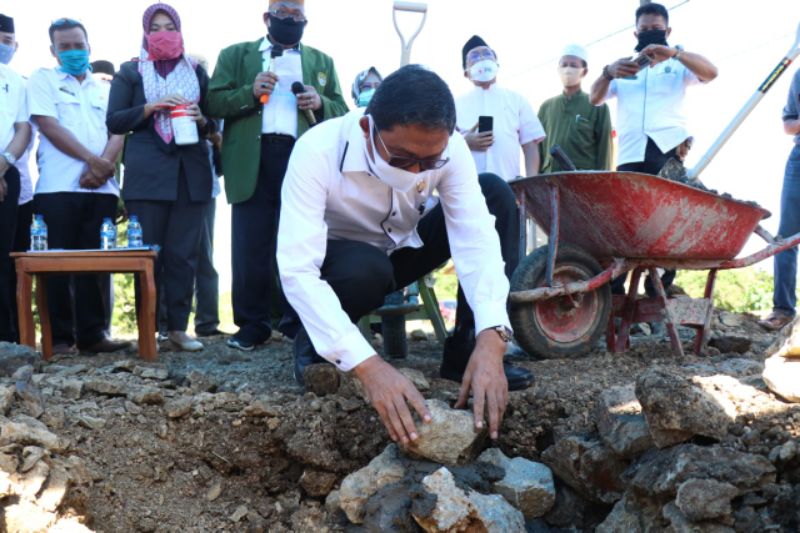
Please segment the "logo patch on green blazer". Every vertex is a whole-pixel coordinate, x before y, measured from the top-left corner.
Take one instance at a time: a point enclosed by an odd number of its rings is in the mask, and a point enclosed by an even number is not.
[[[321,87],[325,87],[328,81],[327,74],[323,72],[319,72],[317,76],[317,79],[318,83]]]

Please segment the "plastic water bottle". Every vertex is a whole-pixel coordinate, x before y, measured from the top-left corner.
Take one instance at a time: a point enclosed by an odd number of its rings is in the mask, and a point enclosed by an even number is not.
[[[131,215],[128,224],[127,233],[128,243],[128,247],[133,248],[142,247],[144,246],[142,228],[136,215]]]
[[[117,234],[116,227],[111,218],[104,218],[103,221],[100,232],[101,250],[110,250],[116,248]]]
[[[30,229],[31,251],[44,251],[48,250],[48,233],[47,226],[41,214],[35,214]]]

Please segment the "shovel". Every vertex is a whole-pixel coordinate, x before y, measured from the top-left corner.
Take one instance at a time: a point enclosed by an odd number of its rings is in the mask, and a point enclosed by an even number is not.
[[[427,5],[423,3],[400,1],[395,1],[393,5],[393,18],[394,26],[401,40],[401,67],[409,64],[411,49],[414,41],[421,31],[427,18]],[[422,18],[418,27],[407,41],[399,27],[397,21],[397,12],[405,12],[422,13]]]
[[[698,176],[707,166],[742,123],[794,60],[800,53],[800,25],[798,25],[794,42],[785,56],[770,73],[721,134],[714,143],[702,157],[695,167],[687,171],[680,161],[670,159],[658,175],[675,181],[679,181],[703,188]]]

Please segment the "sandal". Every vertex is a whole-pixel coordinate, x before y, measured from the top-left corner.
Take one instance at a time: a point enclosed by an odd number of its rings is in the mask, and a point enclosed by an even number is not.
[[[769,316],[764,319],[759,321],[758,324],[769,331],[778,331],[794,320],[794,315],[785,312],[777,311],[773,311]]]

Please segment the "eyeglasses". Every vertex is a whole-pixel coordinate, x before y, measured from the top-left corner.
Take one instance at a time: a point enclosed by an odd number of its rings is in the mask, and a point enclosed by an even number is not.
[[[418,165],[421,171],[434,170],[442,168],[449,160],[449,158],[441,159],[435,158],[423,159],[401,156],[396,156],[390,153],[377,129],[374,129],[375,133],[380,141],[383,148],[389,157],[388,164],[393,167],[405,170],[414,166],[414,165]]]
[[[307,21],[306,17],[300,10],[278,7],[277,9],[273,9],[268,13],[273,16],[280,19],[285,19],[289,18],[298,23],[306,23]]]
[[[469,52],[466,57],[468,63],[474,63],[481,60],[486,59],[495,59],[496,57],[494,52],[490,48],[482,47],[484,48],[475,49]]]

